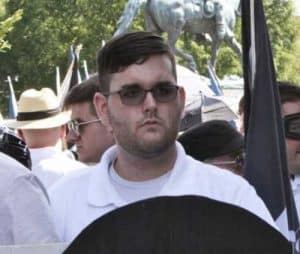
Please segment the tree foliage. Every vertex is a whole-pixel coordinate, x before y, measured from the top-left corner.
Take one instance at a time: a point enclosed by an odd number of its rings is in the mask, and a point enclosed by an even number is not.
[[[70,45],[83,44],[83,49],[81,53],[81,59],[87,59],[90,73],[95,71],[95,56],[102,40],[109,40],[116,28],[116,23],[121,14],[127,0],[101,0],[97,1],[79,0],[21,0],[15,1],[5,0],[6,20],[23,10],[22,20],[16,23],[9,23],[6,27],[15,26],[13,30],[6,30],[5,35],[9,32],[7,39],[12,44],[12,50],[0,54],[0,78],[10,75],[18,74],[20,79],[17,89],[18,93],[25,88],[29,87],[54,86],[55,80],[55,67],[60,65],[62,77],[65,73],[68,65],[68,52]],[[292,0],[282,1],[264,0],[276,67],[279,78],[298,81],[297,73],[299,69],[298,59],[300,49],[298,36],[299,26],[292,14]],[[210,43],[197,44],[192,34],[184,34],[178,42],[179,47],[192,52],[196,60],[200,73],[206,75],[206,64],[210,56]],[[241,74],[241,67],[238,59],[231,49],[224,44],[221,48],[217,63],[217,73],[221,78],[226,74]],[[143,15],[141,12],[134,22],[132,29],[143,29]],[[240,28],[237,24],[236,31],[237,37],[240,38]],[[187,64],[181,59],[177,59],[180,63]],[[2,31],[0,27],[0,39]]]
[[[4,7],[2,4],[2,7],[0,11],[0,52],[4,52],[11,48],[11,47],[10,43],[6,40],[6,35],[7,37],[8,33],[12,31],[14,27],[14,24],[22,18],[22,15],[23,11],[21,10],[16,10],[11,16],[6,18],[5,20],[1,21],[1,16],[4,16]]]
[[[297,43],[299,40],[299,31],[300,27],[299,25],[299,21],[293,14],[294,10],[293,1],[281,1],[265,0],[264,2],[265,6],[267,19],[267,23],[269,30],[270,39],[272,47],[275,66],[277,71],[277,78],[283,80],[289,80],[300,83],[299,68],[297,70],[295,67],[299,61],[300,52],[300,48]]]

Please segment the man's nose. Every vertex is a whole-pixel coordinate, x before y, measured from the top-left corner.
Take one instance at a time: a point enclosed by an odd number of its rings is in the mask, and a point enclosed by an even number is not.
[[[66,137],[67,142],[69,143],[73,143],[78,140],[80,136],[75,133],[74,131],[70,130],[69,129]]]
[[[156,108],[157,104],[157,103],[151,91],[147,91],[145,97],[144,101],[143,102],[143,108],[146,112],[146,110],[151,110]]]

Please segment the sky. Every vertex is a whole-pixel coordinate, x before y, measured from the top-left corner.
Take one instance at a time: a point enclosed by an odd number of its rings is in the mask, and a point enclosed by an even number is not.
[[[299,16],[300,16],[300,0],[293,0],[295,1],[296,11],[296,15]]]

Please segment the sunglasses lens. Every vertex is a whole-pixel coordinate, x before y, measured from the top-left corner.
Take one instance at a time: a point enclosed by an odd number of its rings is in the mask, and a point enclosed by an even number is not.
[[[167,84],[163,84],[155,86],[153,89],[152,88],[154,98],[159,102],[168,102],[176,98],[177,94],[178,87],[173,85]]]
[[[70,132],[71,131],[73,132],[77,135],[79,135],[79,129],[78,122],[74,120],[70,120],[72,121],[69,121],[67,125]]]
[[[295,139],[300,140],[300,113],[296,113],[296,114],[285,115],[284,120],[285,134],[287,138]]]
[[[288,132],[292,134],[300,136],[300,118],[296,119],[294,119],[289,122],[288,128]]]
[[[126,87],[122,89],[121,90],[119,94],[120,94],[120,97],[123,104],[128,105],[136,105],[140,104],[143,100],[145,96],[146,92],[141,88],[138,86],[133,86],[129,87]]]
[[[145,98],[147,92],[151,92],[154,99],[158,102],[168,102],[176,98],[177,94],[178,87],[174,85],[170,84],[158,84],[151,89],[149,90],[145,90],[139,86],[130,86],[122,88],[119,92],[120,97],[123,104],[128,105],[138,105],[142,103]]]

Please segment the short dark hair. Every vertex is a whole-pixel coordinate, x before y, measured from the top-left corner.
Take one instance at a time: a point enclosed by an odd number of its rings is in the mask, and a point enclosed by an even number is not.
[[[93,104],[93,98],[95,93],[100,91],[100,85],[98,75],[97,73],[91,75],[88,79],[78,84],[71,88],[71,89],[67,94],[64,100],[64,102],[63,107],[67,109],[71,107],[74,104],[76,104],[88,102],[90,105],[90,111],[93,115],[97,115]]]
[[[157,55],[166,54],[170,58],[172,65],[172,73],[177,81],[176,66],[175,58],[170,48],[164,41],[163,38],[153,33],[149,32],[132,32],[130,33],[126,33],[116,37],[111,40],[98,52],[97,59],[99,79],[101,84],[101,90],[104,94],[109,92],[110,84],[111,74],[119,72],[123,70],[130,65],[135,64],[140,64],[147,60],[150,56]]]
[[[287,102],[295,102],[300,101],[300,86],[299,86],[294,83],[287,81],[278,81],[278,85],[281,102],[281,104],[283,104]]]
[[[295,102],[300,101],[300,86],[297,85],[297,84],[287,81],[277,81],[281,103],[281,105],[287,102]],[[239,102],[238,109],[238,114],[240,115],[245,112],[244,111],[245,104],[245,100],[244,96],[242,96]]]
[[[236,130],[230,123],[224,120],[211,120],[206,122],[200,123],[194,126],[186,131],[178,137],[178,141],[182,144],[187,154],[198,160],[203,161],[207,159],[212,159],[224,155],[231,154],[240,150],[244,148],[244,140],[243,135]]]

